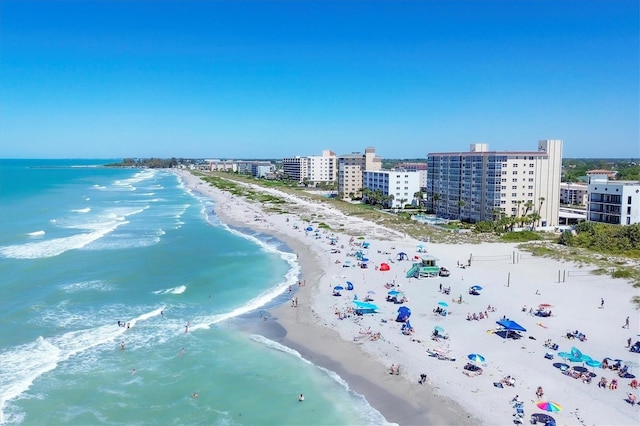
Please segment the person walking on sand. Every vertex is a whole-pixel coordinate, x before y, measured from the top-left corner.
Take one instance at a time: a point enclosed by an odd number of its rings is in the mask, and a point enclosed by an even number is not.
[[[604,307],[604,300],[605,299],[601,298],[601,303],[600,308],[603,309]]]
[[[628,330],[629,326],[629,316],[627,316],[625,321],[625,325],[622,326],[622,328],[627,328]]]

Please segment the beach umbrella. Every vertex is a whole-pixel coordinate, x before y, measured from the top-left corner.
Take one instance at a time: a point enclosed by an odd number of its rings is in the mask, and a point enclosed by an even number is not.
[[[357,309],[375,310],[379,310],[378,309],[377,305],[365,302],[357,301],[355,300],[351,302],[354,303],[356,305]]]
[[[390,270],[390,266],[386,263],[381,263],[380,267],[380,271],[388,271]]]
[[[371,290],[367,291],[367,294],[376,294],[375,291]]]
[[[561,358],[565,359],[568,361],[577,363],[578,362],[582,362],[582,358],[573,357],[575,356],[571,353],[567,352],[559,352],[557,355]]]
[[[310,226],[309,225],[306,229],[306,231],[313,231],[313,228]]]
[[[446,307],[450,306],[445,302],[441,301],[437,303],[439,304],[438,305],[445,307]]]
[[[484,288],[478,285],[475,285],[470,288],[477,291],[483,290],[482,289]]]
[[[336,286],[335,285],[334,290],[339,291],[344,290],[344,287],[340,286]]]
[[[562,407],[558,404],[554,402],[550,401],[544,401],[536,403],[537,407],[543,410],[550,412],[557,412],[561,411]]]
[[[402,293],[396,290],[392,290],[387,293],[389,295],[395,296],[393,295],[400,295],[398,294]]]
[[[445,331],[443,327],[439,326],[435,326],[434,329],[436,331],[440,333],[444,333],[444,331]]]
[[[485,359],[482,355],[474,353],[468,355],[468,359],[475,363],[481,363],[485,361]]]
[[[542,308],[548,308],[553,307],[553,305],[546,303],[542,303],[544,304],[539,304],[539,307]]]
[[[401,306],[398,310],[397,312],[402,315],[404,315],[408,317],[411,315],[411,312],[409,308],[405,306]]]
[[[496,321],[497,324],[502,326],[506,329],[510,331],[517,331],[526,332],[526,329],[514,321],[507,319],[502,320]]]
[[[595,367],[600,367],[602,366],[601,362],[593,359],[590,359],[584,362],[587,364],[587,365],[592,367],[592,373],[595,369]]]

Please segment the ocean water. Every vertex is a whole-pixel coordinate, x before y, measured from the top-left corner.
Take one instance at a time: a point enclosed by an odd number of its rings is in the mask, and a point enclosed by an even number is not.
[[[230,229],[213,215],[213,202],[187,190],[177,177],[167,171],[105,168],[106,160],[0,160],[0,378],[0,424],[69,424],[348,425],[385,424],[384,418],[335,374],[306,361],[298,353],[251,331],[247,325],[270,318],[269,308],[289,300],[288,287],[298,281],[299,268],[294,255],[277,240],[245,230]],[[304,403],[297,402],[299,392],[306,394]]]

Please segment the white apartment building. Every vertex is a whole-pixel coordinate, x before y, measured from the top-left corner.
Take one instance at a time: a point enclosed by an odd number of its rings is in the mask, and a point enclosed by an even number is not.
[[[336,181],[337,175],[337,161],[336,154],[330,150],[323,150],[321,156],[312,156],[308,157],[307,168],[307,177],[309,181],[314,183],[325,182],[332,182]]]
[[[588,201],[587,220],[595,222],[600,222],[613,224],[628,225],[640,223],[640,181],[609,181],[606,175],[593,175],[589,178],[588,191]]]
[[[562,182],[560,185],[560,203],[565,205],[578,206],[582,206],[586,207],[588,200],[588,185],[584,183],[568,182]]]
[[[364,154],[360,153],[356,153],[341,155],[337,157],[338,184],[338,192],[345,198],[356,198],[361,196],[361,191],[363,187],[363,173],[365,170],[370,171],[378,171],[382,169],[382,159],[375,154],[375,148],[371,147],[367,147]]]
[[[237,172],[237,162],[232,160],[219,160],[213,159],[215,160],[205,160],[208,164],[209,171],[218,171]]]
[[[336,158],[336,154],[329,150],[323,150],[321,156],[312,156],[302,157],[298,156],[283,159],[283,171],[289,178],[298,182],[304,182],[305,180],[310,183],[329,182],[335,182],[337,175]]]
[[[391,203],[386,207],[395,208],[401,208],[408,204],[417,205],[418,201],[414,194],[420,191],[420,173],[415,171],[381,170],[379,171],[365,171],[363,174],[363,187],[372,190],[380,190],[383,196],[393,196]]]
[[[427,174],[427,163],[398,163],[394,168],[394,169],[410,171],[415,171],[419,172],[420,176],[420,187],[422,190],[426,190]]]
[[[557,226],[559,221],[560,184],[563,142],[559,140],[540,140],[537,151],[488,151],[488,144],[471,144],[469,152],[429,153],[427,163],[427,195],[430,203],[438,216],[475,222],[494,219],[498,211],[509,216],[519,216],[535,212],[541,215],[540,226]],[[534,206],[526,211],[526,204]]]

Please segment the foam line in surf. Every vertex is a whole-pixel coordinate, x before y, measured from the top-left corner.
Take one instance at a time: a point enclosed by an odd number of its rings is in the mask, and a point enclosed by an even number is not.
[[[0,389],[2,389],[2,396],[0,400],[0,418],[4,416],[4,407],[7,401],[14,399],[28,390],[36,379],[50,371],[54,370],[58,365],[73,356],[100,345],[118,340],[127,331],[127,327],[119,327],[109,324],[88,329],[72,331],[56,336],[46,338],[41,336],[34,341],[18,346],[0,352]],[[160,315],[166,306],[162,306],[125,322],[132,328],[138,323]]]

